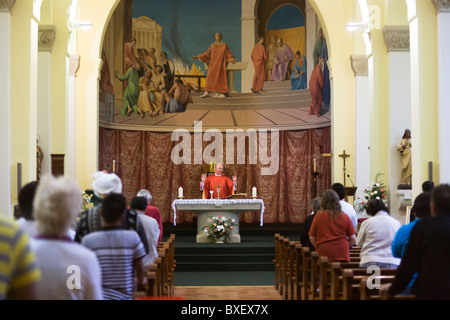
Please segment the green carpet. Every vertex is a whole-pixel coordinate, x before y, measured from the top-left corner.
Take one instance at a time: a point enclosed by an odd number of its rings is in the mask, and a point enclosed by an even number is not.
[[[241,242],[220,244],[212,243],[196,243],[196,224],[185,224],[174,226],[167,223],[164,227],[164,238],[175,233],[175,258],[176,262],[175,277],[175,286],[259,286],[274,285],[274,270],[273,261],[275,254],[275,245],[274,236],[276,232],[293,240],[299,240],[300,225],[282,224],[260,226],[255,224],[240,225]]]

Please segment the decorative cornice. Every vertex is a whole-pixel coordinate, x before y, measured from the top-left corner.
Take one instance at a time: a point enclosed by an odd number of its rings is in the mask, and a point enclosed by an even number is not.
[[[351,62],[351,66],[355,76],[368,76],[368,60],[366,56],[364,55],[357,55],[355,54],[350,57]]]
[[[11,12],[12,9],[16,2],[16,0],[0,0],[0,12]]]
[[[432,2],[436,9],[436,13],[445,12],[450,12],[450,0],[432,0]]]
[[[47,51],[51,52],[54,42],[55,42],[56,30],[55,26],[51,25],[39,25],[38,38],[38,50],[41,51]]]
[[[80,65],[80,55],[75,54],[71,54],[69,58],[69,76],[73,76],[75,77]]]
[[[384,41],[388,52],[395,51],[405,52],[409,52],[410,48],[410,41],[409,26],[384,26],[383,31]]]

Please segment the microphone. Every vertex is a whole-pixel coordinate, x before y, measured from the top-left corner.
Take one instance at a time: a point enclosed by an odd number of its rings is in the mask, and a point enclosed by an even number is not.
[[[350,180],[352,184],[353,188],[354,187],[354,183],[353,183],[352,179],[351,179],[349,174],[347,174],[347,176]]]

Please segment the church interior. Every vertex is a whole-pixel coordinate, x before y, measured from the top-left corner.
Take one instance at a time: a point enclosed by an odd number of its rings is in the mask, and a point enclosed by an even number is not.
[[[204,264],[217,248],[235,246],[242,256],[261,251],[261,260],[254,264],[265,280],[235,284],[237,295],[230,294],[231,299],[244,299],[254,294],[268,300],[320,299],[311,292],[298,291],[277,272],[276,251],[283,247],[294,255],[300,228],[312,210],[312,201],[335,183],[341,183],[347,190],[346,200],[353,205],[361,222],[368,218],[362,207],[368,190],[375,182],[385,185],[388,213],[403,225],[409,223],[409,211],[425,180],[437,185],[450,182],[450,149],[445,141],[450,131],[450,93],[448,86],[450,43],[450,4],[443,0],[231,0],[228,14],[223,11],[219,0],[200,16],[205,0],[187,1],[99,0],[0,0],[0,68],[4,75],[0,80],[0,106],[3,115],[0,119],[0,146],[4,153],[0,159],[0,214],[14,220],[20,188],[46,175],[73,177],[87,194],[92,191],[93,173],[104,170],[116,174],[122,179],[123,194],[129,202],[142,188],[152,193],[152,205],[160,210],[167,243],[178,245],[179,262],[200,255],[199,265]],[[194,236],[198,215],[192,211],[176,210],[173,204],[176,199],[201,199],[200,183],[202,174],[215,174],[210,163],[224,163],[224,176],[237,176],[236,193],[247,199],[262,199],[264,216],[258,210],[242,212],[238,215],[243,241],[238,244],[219,244],[210,252],[211,244],[188,244]],[[142,62],[136,98],[137,112],[125,112],[132,78],[124,79],[129,49],[134,60],[145,60],[143,49],[155,52],[156,64],[162,64],[161,51],[173,62],[172,75],[188,84],[192,100],[182,112],[154,112],[162,93],[146,94],[148,113],[137,103],[146,75]],[[224,98],[202,97],[208,85],[208,64],[190,58],[205,51],[214,41],[214,32],[221,32],[237,63],[228,63],[225,76],[229,90]],[[193,261],[182,268],[167,295],[195,300],[224,298],[222,293],[199,293],[192,282]],[[282,80],[272,80],[267,67],[271,37],[282,38],[293,51]],[[266,57],[263,87],[260,92],[253,92],[252,82],[256,74],[251,52],[263,35]],[[320,115],[308,111],[314,102],[313,90],[316,65],[328,87],[328,101],[320,99]],[[298,50],[306,69],[306,87],[292,89],[292,80]],[[398,148],[406,129],[411,133],[411,151],[406,165]],[[318,40],[327,51],[321,63],[314,64]],[[239,272],[249,281],[252,270],[249,261]],[[237,133],[244,133],[243,146],[232,137]],[[259,290],[245,291],[244,286],[253,286]],[[260,261],[268,261],[267,266],[259,266]],[[257,197],[252,197],[253,188],[257,189]],[[404,180],[405,165],[409,173]]]

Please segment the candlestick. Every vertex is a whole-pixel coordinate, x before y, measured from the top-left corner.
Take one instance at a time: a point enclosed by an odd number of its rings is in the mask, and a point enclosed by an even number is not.
[[[252,188],[252,197],[255,198],[257,197],[257,190],[255,186]]]
[[[183,198],[183,188],[180,186],[178,190],[178,195],[180,199]]]

